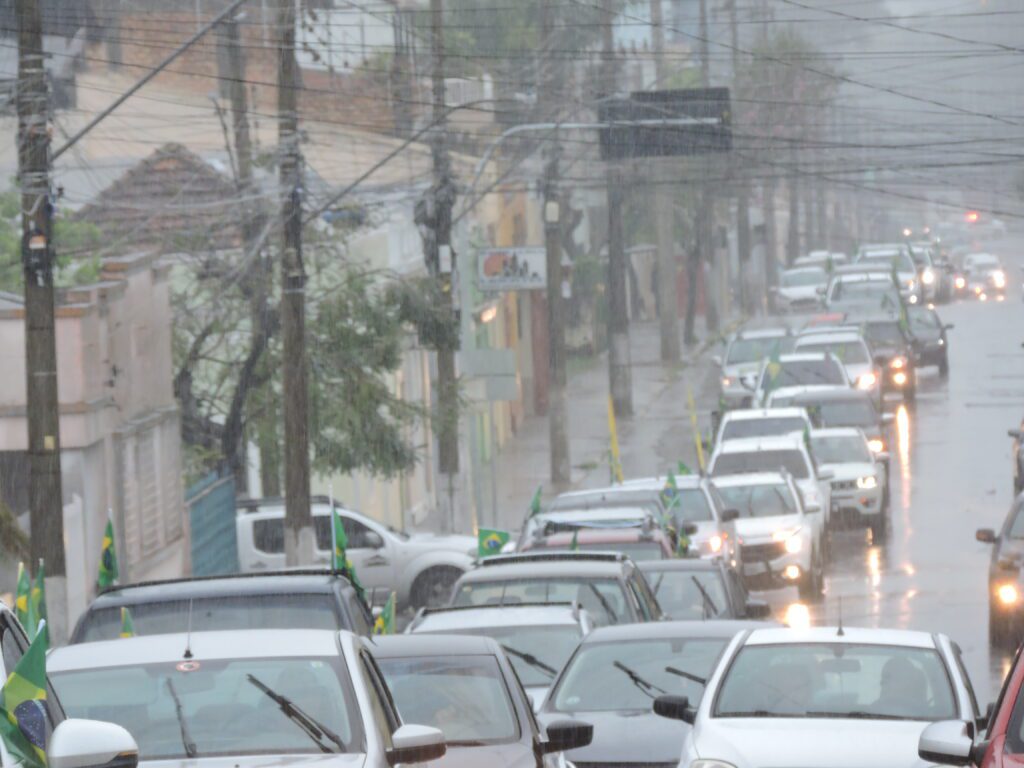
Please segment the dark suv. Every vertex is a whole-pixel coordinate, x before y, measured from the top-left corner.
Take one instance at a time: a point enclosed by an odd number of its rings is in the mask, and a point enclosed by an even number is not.
[[[238,630],[263,628],[300,629],[346,629],[364,635],[372,633],[373,616],[345,576],[330,571],[296,570],[284,572],[185,579],[143,583],[113,587],[98,596],[79,619],[69,642],[73,644],[114,639],[120,636],[122,628],[122,608],[128,608],[136,635],[158,635],[185,631]]]
[[[883,395],[888,392],[899,393],[905,402],[913,402],[916,398],[916,372],[920,343],[913,337],[907,321],[902,321],[895,315],[869,318],[862,323],[864,336],[872,352],[875,361],[883,371],[881,386]]]
[[[1024,633],[1024,584],[1022,584],[1021,567],[1024,562],[1024,493],[1015,499],[1005,520],[998,532],[992,529],[979,529],[976,533],[976,540],[993,545],[989,569],[988,590],[990,643],[994,646],[1016,647]]]

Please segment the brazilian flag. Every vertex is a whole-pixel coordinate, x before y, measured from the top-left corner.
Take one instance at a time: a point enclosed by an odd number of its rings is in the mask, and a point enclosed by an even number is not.
[[[538,514],[542,511],[541,503],[542,499],[542,485],[539,485],[536,490],[531,500],[529,507],[529,517],[532,517]]]
[[[333,569],[342,573],[348,578],[360,599],[365,603],[366,601],[365,591],[357,576],[354,568],[351,562],[347,557],[348,542],[342,519],[336,507],[332,507],[332,525],[334,542],[332,560]]]
[[[775,342],[774,346],[766,368],[766,380],[764,390],[765,397],[777,388],[777,380],[781,372],[782,368],[780,360],[780,347],[779,342]]]
[[[44,561],[40,557],[39,565],[31,592],[31,602],[35,606],[36,620],[48,620],[45,595],[45,572]]]
[[[667,511],[671,511],[674,506],[678,503],[679,497],[679,492],[674,473],[669,473],[666,478],[666,482],[660,494],[663,505]]]
[[[12,755],[21,760],[26,768],[45,768],[47,764],[46,751],[46,677],[45,662],[48,639],[48,633],[44,624],[24,655],[17,664],[0,691],[0,734]]]
[[[114,539],[114,532],[112,520],[108,519],[107,525],[104,533],[97,585],[101,591],[114,585],[119,577],[119,572]]]
[[[676,474],[683,476],[692,475],[693,473],[692,469],[688,467],[689,466],[680,460],[677,465],[677,470]]]
[[[481,528],[478,532],[478,558],[483,558],[500,553],[505,544],[509,542],[510,538],[510,533],[505,531],[493,529]]]
[[[18,576],[15,601],[15,609],[16,615],[20,623],[28,630],[29,620],[29,605],[31,589],[31,582],[30,577],[22,562],[19,562],[18,569]]]
[[[395,634],[396,597],[396,593],[392,591],[381,612],[374,622],[373,633],[375,635]]]
[[[578,538],[579,529],[575,529],[573,533],[569,548],[569,551],[576,552],[580,551],[579,543]]]
[[[136,636],[132,617],[130,611],[127,607],[122,606],[120,610],[121,616],[121,625],[120,638],[130,638]]]

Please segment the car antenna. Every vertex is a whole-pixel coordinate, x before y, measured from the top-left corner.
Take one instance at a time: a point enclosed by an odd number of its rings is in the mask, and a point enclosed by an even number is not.
[[[842,604],[842,598],[840,595],[838,599],[839,621],[838,619],[837,636],[840,637],[846,636],[843,627]]]
[[[187,622],[186,643],[186,647],[183,654],[184,659],[188,660],[193,658],[193,654],[191,650],[191,635],[192,627],[193,605],[193,600],[191,597],[189,600]]]

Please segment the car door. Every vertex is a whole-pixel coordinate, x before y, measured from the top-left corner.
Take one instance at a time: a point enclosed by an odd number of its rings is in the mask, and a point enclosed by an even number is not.
[[[384,529],[377,526],[367,519],[342,511],[341,517],[348,541],[348,556],[362,585],[368,590],[393,588],[396,580],[397,557],[396,546]]]

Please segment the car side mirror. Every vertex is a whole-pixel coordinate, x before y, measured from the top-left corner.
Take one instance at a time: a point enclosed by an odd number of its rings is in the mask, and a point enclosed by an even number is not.
[[[384,546],[384,540],[381,535],[374,531],[366,531],[363,537],[363,542],[366,548],[375,549],[382,549]]]
[[[407,724],[399,727],[392,735],[392,748],[387,751],[386,756],[387,761],[390,766],[395,766],[399,764],[422,763],[439,759],[445,755],[446,751],[445,736],[439,729],[420,725]]]
[[[971,762],[972,755],[973,739],[970,733],[970,726],[967,722],[955,720],[932,722],[923,730],[919,739],[918,753],[920,758],[928,762],[945,765],[964,766]]]
[[[747,601],[745,608],[745,618],[756,620],[766,619],[771,616],[771,607],[768,602],[757,599],[751,599]]]
[[[716,366],[721,367],[723,364],[723,357],[719,355],[715,355],[711,357],[712,363]]]
[[[946,331],[952,330],[956,327],[955,326],[954,324],[945,324],[943,327]]]
[[[662,695],[655,699],[653,705],[653,711],[658,715],[665,718],[682,721],[692,725],[695,720],[696,714],[695,710],[691,709],[688,698],[684,696],[668,695]]]
[[[541,751],[545,754],[562,752],[587,746],[593,741],[593,725],[573,720],[559,720],[549,724],[546,729],[546,741],[541,744]]]
[[[138,747],[133,737],[124,727],[107,722],[82,719],[67,719],[57,725],[50,737],[47,749],[47,761],[49,768],[135,768],[138,764]]]
[[[1024,434],[1024,430],[1018,429],[1012,429],[1007,431],[1008,436],[1014,439],[1020,439]]]
[[[830,470],[818,470],[818,479],[828,481],[834,479],[835,475],[834,471]]]
[[[996,540],[996,535],[994,530],[989,528],[976,529],[976,540],[982,543],[993,544]]]
[[[731,508],[722,511],[721,516],[721,522],[726,523],[732,522],[739,519],[740,515],[739,510]]]

